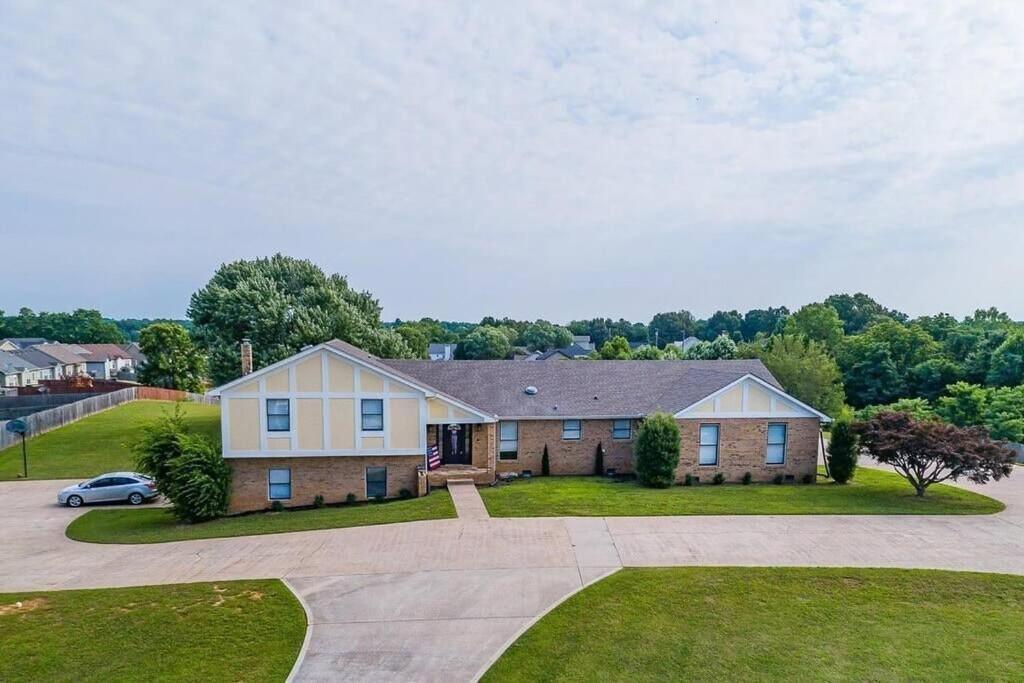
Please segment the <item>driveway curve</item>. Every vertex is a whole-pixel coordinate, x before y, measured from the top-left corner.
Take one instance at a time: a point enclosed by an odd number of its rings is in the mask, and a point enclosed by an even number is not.
[[[932,568],[1024,573],[1024,469],[1012,477],[985,486],[963,485],[1006,502],[1006,511],[988,516],[757,516],[459,519],[147,545],[92,545],[67,540],[63,530],[80,511],[56,507],[52,500],[62,481],[0,482],[4,520],[0,527],[0,591],[85,588],[253,578],[284,578],[302,596],[311,613],[311,637],[295,679],[469,680],[540,614],[585,584],[621,566],[709,565],[836,566]]]

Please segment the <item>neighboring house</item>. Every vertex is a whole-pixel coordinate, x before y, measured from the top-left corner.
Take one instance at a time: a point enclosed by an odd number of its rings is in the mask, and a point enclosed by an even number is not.
[[[13,352],[0,350],[0,387],[21,387],[35,385],[49,369],[36,366],[31,360],[22,357]]]
[[[80,353],[76,352],[73,346],[59,343],[47,343],[33,346],[30,348],[52,358],[58,362],[59,372],[53,379],[67,379],[88,374],[86,361]]]
[[[0,351],[14,351],[28,348],[36,344],[46,343],[48,341],[43,338],[5,338],[0,340]]]
[[[671,342],[672,345],[684,351],[687,351],[700,341],[700,339],[693,336],[688,336],[684,340]]]
[[[141,348],[137,342],[133,342],[125,344],[119,346],[128,356],[133,362],[133,369],[137,370],[140,367],[146,362],[146,356],[141,352]]]
[[[134,376],[135,362],[129,353],[116,344],[79,344],[71,346],[82,350],[78,352],[87,363],[87,374],[98,379],[107,379],[124,378]]]
[[[592,351],[578,345],[574,344],[567,347],[549,350],[536,356],[534,360],[570,360],[587,357]]]
[[[457,345],[456,343],[431,343],[428,347],[428,358],[432,361],[449,361],[454,359]]]
[[[10,352],[12,354],[29,362],[38,368],[37,374],[37,380],[48,380],[59,379],[61,376],[61,364],[55,359],[47,354],[35,349],[35,346]]]
[[[598,443],[605,448],[604,466],[620,473],[633,472],[633,442],[639,422],[654,410],[672,413],[681,427],[681,442],[677,481],[689,474],[707,480],[720,471],[733,482],[749,471],[757,481],[771,481],[778,473],[791,480],[816,475],[820,424],[830,418],[788,395],[760,361],[608,361],[581,363],[527,363],[512,361],[419,361],[379,359],[347,343],[335,340],[314,347],[211,391],[221,398],[222,451],[233,472],[230,512],[263,509],[278,499],[288,506],[311,505],[318,494],[328,503],[344,501],[350,493],[359,499],[425,494],[428,484],[444,485],[448,477],[471,478],[478,484],[491,483],[500,472],[540,473],[543,449],[548,446],[551,474],[592,474]],[[437,459],[441,466],[428,472],[428,462]]]
[[[572,345],[578,346],[588,351],[595,351],[595,344],[591,341],[591,337],[588,335],[572,335]]]

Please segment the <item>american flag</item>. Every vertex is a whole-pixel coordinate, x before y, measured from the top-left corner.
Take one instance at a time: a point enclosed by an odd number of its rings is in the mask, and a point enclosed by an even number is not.
[[[441,457],[437,445],[428,447],[427,461],[428,469],[430,470],[437,469],[441,464]]]

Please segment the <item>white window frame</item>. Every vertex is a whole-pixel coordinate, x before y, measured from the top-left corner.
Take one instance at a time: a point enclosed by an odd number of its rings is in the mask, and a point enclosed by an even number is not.
[[[384,470],[384,493],[383,497],[387,498],[388,474],[388,466],[369,466],[364,468],[364,495],[367,500],[371,500],[369,493],[369,469],[379,470],[380,469]],[[372,499],[377,499],[375,495]]]
[[[498,425],[499,447],[498,460],[518,460],[518,421],[499,421]],[[512,439],[503,438],[501,429],[505,426],[511,426],[515,433]],[[510,443],[513,445],[510,449],[505,446]]]
[[[574,441],[578,441],[582,439],[583,429],[582,419],[564,419],[562,422],[562,440]],[[576,423],[579,427],[574,430],[567,430],[567,423]],[[576,436],[566,436],[572,432],[576,432]]]
[[[293,493],[291,470],[290,468],[269,468],[267,471],[267,490],[268,500],[272,501],[279,500],[291,500]],[[286,472],[288,477],[287,485],[288,487],[288,497],[276,497],[272,495],[272,487],[275,485],[280,486],[285,484],[282,482],[272,482],[272,472]]]
[[[612,438],[615,440],[620,440],[627,441],[632,439],[632,419],[617,419],[612,421]],[[625,436],[617,436],[615,432],[620,431],[616,425],[620,423],[625,423],[627,435]]]
[[[788,446],[788,423],[782,422],[771,422],[767,424],[766,435],[766,448],[765,463],[769,466],[778,466],[785,465],[786,461]],[[783,438],[782,443],[773,443],[771,440],[771,432],[773,427],[781,427],[783,431]],[[782,458],[778,461],[771,461],[772,446],[782,446]]]
[[[274,435],[290,434],[292,430],[292,407],[290,398],[280,397],[267,397],[264,402],[264,409],[266,416],[266,433]],[[288,419],[288,425],[287,429],[271,429],[271,416],[280,417],[282,414],[270,414],[270,406],[271,402],[284,402],[288,409],[286,415]]]
[[[721,432],[721,428],[719,423],[701,423],[698,428],[698,466],[703,467],[717,467],[719,463],[719,456]],[[714,462],[703,462],[703,452],[704,448],[714,446]],[[704,432],[705,428],[714,429],[715,439],[713,444],[704,442]]]

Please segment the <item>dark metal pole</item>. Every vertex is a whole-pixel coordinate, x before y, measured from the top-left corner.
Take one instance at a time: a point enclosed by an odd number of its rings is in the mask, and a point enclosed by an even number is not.
[[[25,434],[24,431],[21,435],[23,456],[23,466],[24,478],[28,478],[27,460],[26,441]]]

